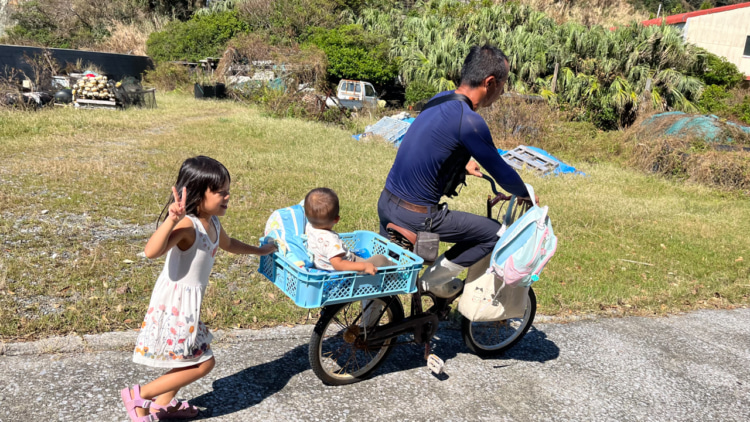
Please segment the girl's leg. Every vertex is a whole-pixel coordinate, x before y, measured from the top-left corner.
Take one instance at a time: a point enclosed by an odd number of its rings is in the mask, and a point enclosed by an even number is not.
[[[153,401],[162,406],[166,406],[176,395],[181,388],[207,375],[215,367],[215,359],[213,358],[193,366],[181,368],[175,368],[151,382],[142,386],[140,391],[141,397],[145,398],[158,397]],[[136,408],[137,416],[144,416],[148,414],[148,409],[142,408]],[[131,389],[131,397],[133,393]]]

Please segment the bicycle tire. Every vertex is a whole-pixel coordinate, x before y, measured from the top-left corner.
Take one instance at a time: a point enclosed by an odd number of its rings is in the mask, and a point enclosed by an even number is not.
[[[475,354],[482,357],[490,357],[500,355],[512,347],[523,338],[533,323],[537,307],[535,294],[533,289],[529,288],[528,297],[529,300],[523,318],[511,318],[499,321],[483,322],[473,322],[462,316],[462,336],[467,347]]]
[[[327,385],[344,385],[358,382],[370,377],[390,353],[396,340],[395,338],[387,340],[381,344],[369,344],[363,337],[362,323],[362,300],[325,307],[313,331],[309,344],[309,361],[315,375]],[[404,320],[404,311],[401,302],[397,296],[369,299],[374,302],[368,309],[376,310],[376,304],[387,308],[378,321],[371,321],[367,326],[381,325]]]

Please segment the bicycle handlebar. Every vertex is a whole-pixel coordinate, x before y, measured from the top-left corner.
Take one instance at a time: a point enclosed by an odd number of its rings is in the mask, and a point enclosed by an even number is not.
[[[491,200],[492,206],[501,201],[505,201],[510,199],[512,197],[502,193],[497,189],[496,182],[489,176],[485,174],[482,174],[482,178],[490,182],[492,191],[494,192],[495,198]]]
[[[490,182],[492,191],[495,195],[499,195],[501,193],[497,190],[495,181],[489,176],[485,174],[482,174],[482,178]]]

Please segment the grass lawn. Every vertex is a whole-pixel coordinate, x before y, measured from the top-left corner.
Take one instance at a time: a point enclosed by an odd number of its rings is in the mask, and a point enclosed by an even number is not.
[[[226,165],[232,177],[230,209],[222,222],[230,236],[256,243],[272,210],[299,202],[312,187],[327,186],[337,190],[342,202],[340,232],[377,228],[376,201],[397,150],[379,141],[358,142],[339,128],[299,120],[267,118],[258,109],[230,102],[199,101],[180,93],[157,95],[157,110],[98,111],[55,108],[34,113],[0,111],[0,229],[0,336],[4,340],[134,329],[139,327],[164,258],[151,261],[139,256],[174,183],[180,163],[187,157],[200,154],[212,156]],[[541,178],[523,174],[548,206],[559,244],[558,252],[535,286],[541,315],[561,316],[572,314],[657,315],[699,308],[726,308],[750,305],[749,201],[742,195],[668,181],[628,169],[613,161],[589,159],[597,145],[574,127],[564,135],[577,145],[561,151],[563,157],[588,175]],[[210,328],[251,327],[314,322],[317,311],[299,308],[257,272],[257,257],[218,254],[201,316]],[[488,184],[473,178],[450,207],[483,214]],[[576,162],[576,150],[585,151],[586,161]]]

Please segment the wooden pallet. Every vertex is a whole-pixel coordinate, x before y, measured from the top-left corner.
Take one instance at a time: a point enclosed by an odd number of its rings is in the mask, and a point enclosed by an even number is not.
[[[96,109],[104,109],[115,110],[118,108],[116,102],[116,101],[103,100],[81,99],[76,99],[75,103],[77,108]]]
[[[554,171],[561,164],[544,155],[530,149],[525,146],[519,146],[514,149],[506,152],[502,156],[507,163],[518,170],[525,168],[544,174]]]

